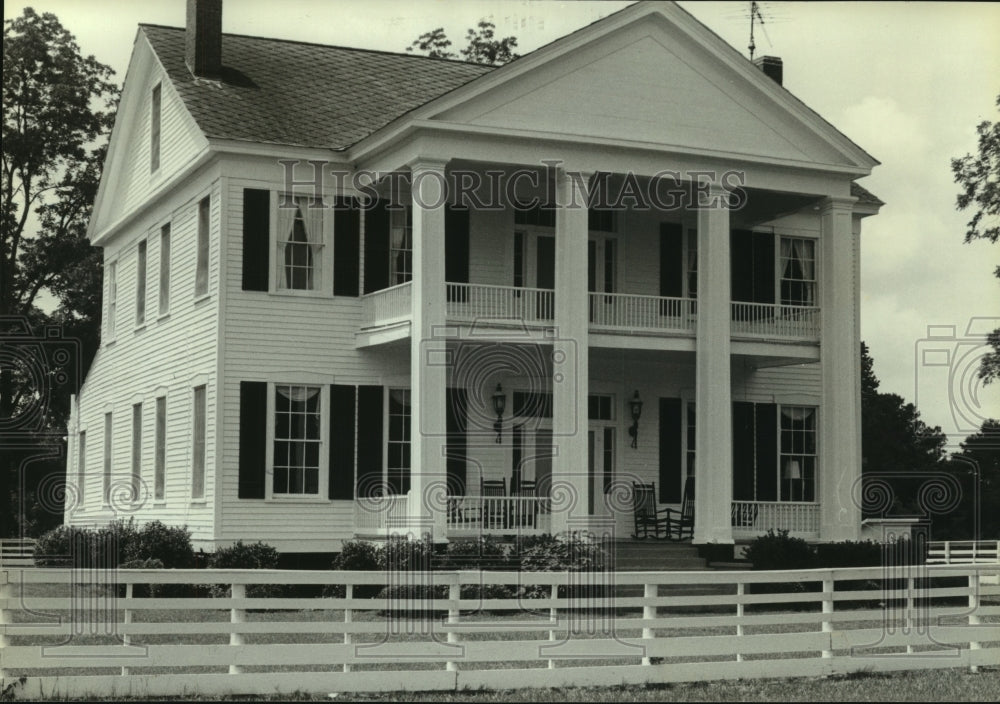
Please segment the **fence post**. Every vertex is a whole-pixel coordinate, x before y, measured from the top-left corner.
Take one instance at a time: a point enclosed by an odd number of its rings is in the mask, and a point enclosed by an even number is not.
[[[912,638],[914,629],[913,626],[914,602],[913,596],[914,590],[914,577],[908,576],[906,580],[907,585],[906,608],[905,631],[908,638]],[[906,646],[906,652],[911,655],[914,652],[912,643]]]
[[[644,586],[644,599],[651,599],[658,596],[658,585],[647,583]],[[643,608],[643,620],[651,620],[656,618],[656,606],[647,604]],[[642,639],[655,639],[655,632],[653,628],[644,627],[642,630]],[[651,659],[648,655],[642,658],[642,665],[648,666],[651,665]]]
[[[344,608],[344,623],[349,624],[353,622],[353,609],[349,608]],[[349,600],[353,598],[353,584],[349,583],[345,585],[345,598]],[[352,632],[345,628],[344,639],[344,644],[349,645],[353,642]],[[352,667],[350,663],[345,662],[343,665],[343,672],[347,673],[352,671]]]
[[[979,606],[979,588],[980,584],[978,570],[973,566],[973,573],[969,574],[968,579],[968,586],[969,590],[968,601],[969,610],[968,623],[971,628],[969,632],[974,632],[973,629],[981,623],[981,619],[977,614]],[[974,652],[971,652],[981,649],[981,643],[977,641],[969,641],[970,660]],[[970,672],[974,673],[978,673],[978,666],[974,664],[970,664]]]
[[[737,643],[744,634],[743,617],[745,612],[743,598],[745,591],[745,582],[737,582],[737,609],[736,607],[737,622],[736,629]],[[736,662],[742,662],[743,658],[741,653],[736,653]]]
[[[944,564],[951,564],[950,555],[950,541],[944,541]]]
[[[13,622],[8,612],[6,605],[7,600],[13,599],[14,593],[13,587],[10,582],[10,572],[6,570],[0,570],[0,650],[10,645],[10,639],[7,633],[7,625]],[[2,668],[3,659],[0,657],[0,683],[5,683],[11,674]]]
[[[834,587],[834,582],[831,572],[831,577],[823,580],[822,587],[824,594],[822,605],[822,612],[824,615],[834,613],[834,607],[833,595]],[[822,625],[822,632],[827,633],[832,633],[833,629],[833,622],[824,618]],[[833,658],[833,650],[822,650],[822,658]]]
[[[459,624],[460,614],[458,606],[460,596],[460,591],[461,587],[456,572],[455,576],[456,580],[453,584],[449,585],[449,591],[448,596],[449,600],[448,623],[450,625]],[[450,628],[447,634],[447,643],[459,643],[458,635],[454,630]],[[458,666],[455,661],[447,661],[446,666],[446,671],[458,671]]]
[[[133,619],[133,610],[127,607],[124,609],[124,623],[126,626],[132,623]],[[126,601],[131,600],[134,595],[134,585],[131,581],[126,584],[126,590],[125,597]],[[131,642],[131,636],[127,631],[123,636],[123,645],[128,646]],[[130,668],[126,666],[122,666],[121,671],[121,675],[126,676],[130,675]],[[151,584],[149,589],[152,589]],[[117,589],[117,586],[112,587]]]
[[[231,599],[244,599],[246,595],[246,586],[243,584],[231,584]],[[245,610],[231,607],[231,616],[230,623],[236,624],[245,622]],[[243,634],[234,631],[230,633],[230,646],[236,646],[244,645],[244,639]],[[243,674],[243,668],[238,665],[229,665],[229,674]]]
[[[553,606],[550,609],[550,620],[554,625],[558,623],[558,611],[557,607]],[[550,596],[553,601],[558,598],[558,586],[555,580],[551,586]],[[556,641],[556,634],[555,630],[549,630],[549,641]],[[555,669],[555,661],[549,658],[548,663],[548,669]]]

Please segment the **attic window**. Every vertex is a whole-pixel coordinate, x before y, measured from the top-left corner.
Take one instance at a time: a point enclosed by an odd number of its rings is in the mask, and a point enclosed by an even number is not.
[[[160,166],[161,111],[161,84],[158,83],[153,89],[151,97],[150,120],[151,158],[151,172],[155,172]]]

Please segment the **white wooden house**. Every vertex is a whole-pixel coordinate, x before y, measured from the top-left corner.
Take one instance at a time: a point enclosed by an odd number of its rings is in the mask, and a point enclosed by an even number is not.
[[[287,554],[336,552],[344,539],[396,530],[435,536],[592,529],[625,537],[632,532],[631,484],[655,482],[660,505],[679,508],[688,476],[694,477],[694,543],[732,543],[778,527],[813,540],[857,539],[860,527],[859,223],[882,204],[857,184],[878,162],[780,86],[780,61],[751,62],[673,3],[638,3],[499,68],[414,56],[221,33],[221,1],[190,1],[187,29],[142,25],[138,31],[88,236],[106,256],[102,346],[73,408],[68,474],[78,489],[66,509],[67,524],[95,524],[126,516],[188,526],[200,547],[263,539]],[[503,480],[503,497],[482,500],[483,481]],[[634,196],[580,205],[592,191]],[[505,498],[534,480],[535,498]],[[367,174],[391,175],[368,186]],[[637,422],[630,402],[643,401]]]

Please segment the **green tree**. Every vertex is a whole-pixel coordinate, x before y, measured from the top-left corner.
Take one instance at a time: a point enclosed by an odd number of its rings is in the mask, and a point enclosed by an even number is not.
[[[112,80],[113,70],[90,56],[82,56],[74,37],[52,13],[39,14],[27,7],[21,16],[4,22],[2,178],[0,192],[0,335],[13,337],[29,325],[55,324],[62,326],[64,336],[80,340],[83,358],[71,362],[85,369],[98,344],[100,316],[101,255],[84,237],[99,179],[119,92]],[[6,428],[17,427],[17,414],[47,394],[42,428],[49,444],[54,433],[63,431],[72,389],[61,385],[57,393],[30,383],[11,365],[0,365],[0,419]],[[17,467],[31,449],[15,453],[4,447],[0,451],[0,468],[9,487]],[[17,490],[27,495],[33,488],[22,486]],[[7,522],[15,511],[2,511]]]
[[[468,62],[487,65],[502,65],[520,57],[513,51],[517,44],[517,39],[512,36],[497,39],[495,33],[495,24],[482,18],[477,24],[477,28],[468,28],[466,36],[467,45],[456,54],[448,49],[452,44],[441,27],[423,34],[405,50],[409,52],[417,51],[434,58],[454,59],[459,57]]]
[[[996,122],[983,121],[977,126],[978,140],[978,152],[975,156],[968,154],[964,157],[952,159],[951,166],[955,180],[962,190],[957,197],[957,208],[962,211],[971,208],[973,212],[972,219],[968,222],[964,240],[967,243],[982,239],[995,244],[1000,238],[1000,120]],[[986,385],[1000,378],[1000,327],[987,336],[987,345],[991,350],[981,360],[978,375]],[[993,272],[1000,279],[1000,265]],[[1000,95],[995,102],[1000,109]]]

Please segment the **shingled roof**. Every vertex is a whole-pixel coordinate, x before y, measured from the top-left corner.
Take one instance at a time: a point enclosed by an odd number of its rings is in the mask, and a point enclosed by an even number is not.
[[[194,78],[185,63],[185,29],[145,24],[140,26],[188,110],[207,137],[212,138],[340,150],[348,148],[405,113],[494,69],[489,66],[409,55],[230,34],[222,34],[223,77],[220,82]]]
[[[858,203],[863,204],[870,204],[880,206],[885,204],[879,198],[869,191],[855,182],[852,181],[850,195],[858,198]]]

